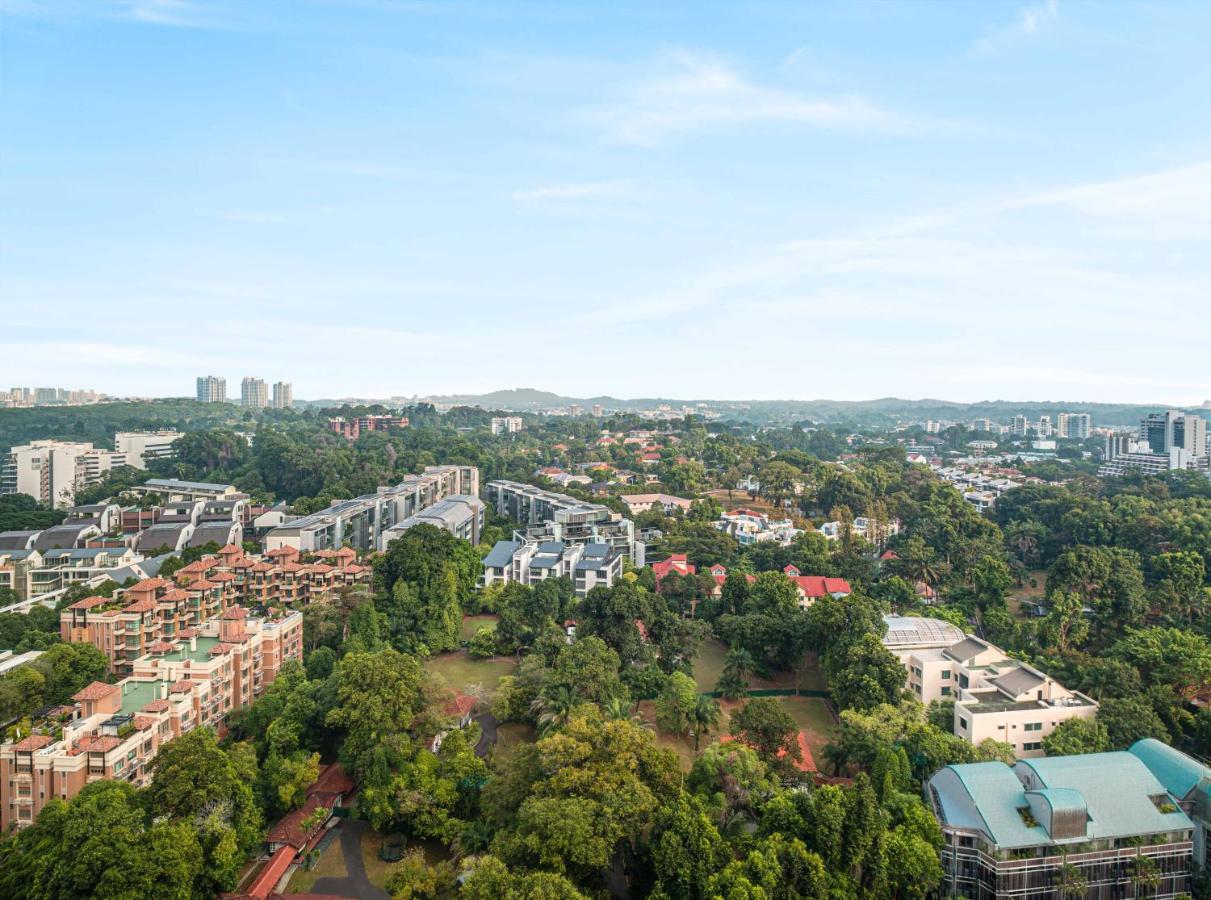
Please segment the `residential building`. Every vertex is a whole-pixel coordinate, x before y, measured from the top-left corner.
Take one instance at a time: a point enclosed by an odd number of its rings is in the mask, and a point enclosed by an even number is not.
[[[687,513],[692,505],[692,500],[661,493],[643,494],[622,495],[620,498],[632,516],[647,511],[658,505],[666,515],[672,515],[676,509]]]
[[[241,386],[241,405],[246,408],[263,409],[269,405],[267,385],[263,379],[247,376],[242,379]]]
[[[234,485],[218,483],[195,482],[178,479],[153,478],[138,486],[132,486],[130,492],[143,497],[154,495],[164,501],[203,500],[213,500],[246,498],[246,495],[238,491]]]
[[[404,531],[416,525],[427,524],[448,531],[456,537],[464,539],[474,545],[479,543],[485,516],[485,503],[473,495],[452,495],[408,517],[384,530],[380,536],[379,549],[386,551],[390,543],[402,535]]]
[[[942,830],[944,843],[940,854],[944,877],[940,895],[985,900],[1060,896],[1056,884],[1064,874],[1084,882],[1083,898],[1174,897],[1190,892],[1195,823],[1149,765],[1155,760],[1128,751],[1021,760],[1009,766],[1000,761],[953,765],[940,769],[926,784],[924,795]],[[1142,894],[1134,875],[1146,870],[1154,882]]]
[[[517,416],[508,416],[504,417],[493,417],[490,424],[492,435],[510,434],[518,432],[523,429],[523,421],[521,417]]]
[[[302,659],[302,613],[294,612],[278,617],[251,618],[241,607],[232,607],[223,616],[183,630],[175,639],[158,639],[128,665],[133,674],[113,685],[95,681],[73,696],[74,705],[56,708],[35,724],[33,734],[0,745],[0,831],[30,824],[50,799],[70,800],[87,784],[100,779],[121,779],[141,788],[150,782],[153,761],[162,745],[202,724],[221,729],[227,715],[261,695],[287,659]]]
[[[1041,415],[1036,428],[1037,434],[1041,437],[1050,437],[1053,431],[1052,418],[1048,415]]]
[[[958,629],[937,620],[890,616],[885,618],[889,628],[883,642],[905,667],[907,687],[920,702],[954,700],[953,733],[976,746],[988,738],[1011,745],[1019,759],[1043,755],[1042,740],[1064,721],[1075,718],[1094,718],[1099,704],[1081,693],[1067,689],[1041,671],[1009,656],[995,646],[970,634],[955,640]]]
[[[226,379],[218,376],[199,376],[196,381],[196,397],[199,402],[208,403],[219,403],[226,402]]]
[[[129,547],[83,547],[79,548],[36,550],[0,550],[0,587],[11,587],[23,601],[79,584],[86,584],[103,577],[107,577],[144,559]]]
[[[117,432],[114,437],[115,453],[121,457],[121,461],[116,461],[114,465],[125,465],[146,470],[148,461],[152,460],[170,458],[175,455],[173,444],[176,440],[184,436],[182,432],[170,431],[156,432]]]
[[[447,497],[476,497],[479,492],[479,472],[474,466],[427,466],[421,475],[409,475],[394,487],[380,487],[377,492],[348,500],[335,501],[327,508],[307,516],[290,519],[266,533],[265,545],[267,552],[287,546],[304,553],[339,548],[346,544],[361,550],[381,548],[383,534],[395,525],[428,509]]]
[[[598,418],[603,417],[604,413],[604,407],[600,404],[594,404],[592,407],[592,413],[593,417]]]
[[[1185,450],[1192,457],[1206,456],[1206,420],[1194,413],[1184,414],[1176,410],[1169,410],[1162,413],[1149,414],[1141,419],[1139,436],[1142,443],[1147,445],[1148,450],[1155,454],[1166,454],[1175,449]]]
[[[576,595],[582,597],[596,586],[610,587],[621,574],[623,556],[618,550],[602,543],[573,544],[560,541],[540,541],[515,539],[497,542],[483,561],[482,585],[486,587],[492,584],[514,582],[532,586],[548,578],[567,577],[572,581]]]
[[[719,529],[733,536],[742,545],[766,542],[773,542],[783,546],[789,546],[802,531],[794,526],[791,519],[771,519],[765,514],[746,509],[738,509],[730,513],[723,513],[714,526]]]
[[[559,494],[526,484],[498,479],[486,484],[486,500],[501,514],[520,524],[527,540],[561,541],[574,544],[603,543],[629,557],[637,565],[643,565],[643,544],[635,540],[633,522],[600,504],[589,503],[567,495]]]
[[[799,599],[799,607],[805,609],[809,607],[817,600],[827,596],[839,599],[848,596],[853,590],[847,579],[821,576],[808,576],[802,575],[799,569],[793,565],[787,565],[783,570],[787,577],[794,583]]]
[[[356,441],[362,433],[373,431],[387,431],[393,428],[405,428],[410,424],[407,416],[375,415],[367,415],[349,418],[337,417],[328,419],[328,426],[330,430],[351,441]]]
[[[898,519],[893,519],[883,522],[863,516],[857,516],[850,524],[850,529],[852,534],[880,545],[889,537],[897,535],[900,530],[900,523]],[[844,524],[838,521],[824,523],[817,529],[826,539],[837,540],[842,536]]]
[[[277,382],[273,384],[272,395],[272,405],[274,409],[288,409],[293,407],[293,401],[292,384],[284,382]]]
[[[95,447],[90,442],[74,442],[51,440],[37,440],[24,445],[13,446],[0,465],[0,494],[15,493],[27,494],[44,504],[60,508],[72,505],[77,487],[98,481],[115,465],[116,453]]]
[[[1087,413],[1059,413],[1057,420],[1057,433],[1059,437],[1068,439],[1083,440],[1089,438],[1092,432],[1091,416]]]
[[[1142,761],[1195,823],[1193,863],[1204,870],[1208,863],[1208,836],[1211,831],[1211,767],[1200,761],[1154,738],[1144,738],[1132,745],[1128,751]]]
[[[1025,415],[1014,415],[1011,420],[1011,434],[1015,436],[1023,436],[1027,434],[1028,427]]]

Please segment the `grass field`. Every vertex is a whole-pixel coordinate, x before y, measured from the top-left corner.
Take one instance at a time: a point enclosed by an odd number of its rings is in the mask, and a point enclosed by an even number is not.
[[[1006,601],[1012,615],[1016,617],[1022,617],[1021,604],[1028,601],[1037,603],[1046,593],[1047,574],[1045,570],[1032,570],[1028,574],[1022,587],[1012,589],[1007,596]]]
[[[453,689],[463,691],[473,685],[478,685],[489,693],[494,691],[500,678],[512,672],[517,662],[512,657],[499,657],[483,660],[471,658],[465,650],[434,656],[425,662],[426,668],[444,677]]]
[[[506,750],[522,743],[533,742],[536,738],[535,729],[528,724],[516,722],[506,722],[498,725],[496,748],[502,750]]]
[[[309,893],[316,882],[321,877],[345,877],[348,873],[344,862],[339,837],[330,843],[321,855],[314,868],[307,870],[299,867],[288,883],[288,891],[292,893]]]
[[[495,630],[500,617],[491,613],[481,615],[464,615],[460,629],[460,639],[470,641],[480,629],[487,628]]]
[[[727,648],[723,642],[713,637],[709,637],[703,642],[698,655],[694,661],[694,679],[700,692],[713,691],[723,671]]]
[[[746,491],[732,491],[730,498],[728,490],[708,490],[707,495],[717,501],[725,511],[731,511],[742,508],[752,510],[759,513],[770,514],[780,517],[785,514],[785,510],[780,511],[763,498],[751,498]]]
[[[818,759],[821,748],[835,738],[839,728],[823,699],[809,697],[780,697],[783,706],[788,710],[805,733],[805,738],[814,756]]]
[[[765,679],[756,677],[750,678],[749,689],[776,689],[825,690],[827,686],[813,654],[806,654],[797,674],[793,671],[776,673],[773,678]],[[722,642],[712,636],[704,641],[694,662],[694,679],[700,692],[714,691],[723,670],[728,647]]]

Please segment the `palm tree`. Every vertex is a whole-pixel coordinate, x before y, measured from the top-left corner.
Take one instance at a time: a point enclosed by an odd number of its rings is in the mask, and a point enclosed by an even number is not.
[[[689,719],[695,735],[694,750],[698,752],[701,734],[714,730],[718,725],[721,715],[720,704],[715,700],[705,695],[699,695],[694,708],[691,712]]]
[[[450,849],[456,858],[477,854],[487,850],[493,836],[493,830],[489,823],[481,819],[476,819],[467,823],[460,832],[451,842]]]
[[[608,721],[628,721],[634,724],[646,727],[649,725],[638,714],[632,711],[630,702],[617,696],[611,696],[602,706],[602,711]]]
[[[577,698],[574,691],[566,685],[557,685],[549,691],[538,696],[531,705],[531,713],[536,715],[538,732],[543,735],[566,724],[572,711],[577,704]]]
[[[1064,862],[1056,872],[1056,887],[1058,895],[1063,900],[1078,900],[1085,897],[1089,884],[1077,866]]]

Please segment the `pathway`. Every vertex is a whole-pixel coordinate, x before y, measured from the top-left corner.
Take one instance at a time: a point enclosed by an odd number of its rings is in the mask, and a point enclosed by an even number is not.
[[[311,890],[312,894],[325,894],[362,900],[389,900],[390,896],[387,892],[371,883],[367,876],[361,852],[362,835],[368,824],[361,820],[343,819],[339,827],[341,831],[340,840],[342,854],[347,873],[344,877],[324,877],[317,880]]]

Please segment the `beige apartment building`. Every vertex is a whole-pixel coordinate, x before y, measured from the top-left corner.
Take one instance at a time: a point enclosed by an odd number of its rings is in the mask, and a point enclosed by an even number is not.
[[[1012,745],[1019,759],[1043,756],[1042,740],[1064,721],[1074,718],[1092,718],[1097,714],[1098,703],[1078,692],[1069,690],[1044,673],[1027,664],[1011,658],[994,645],[963,632],[949,623],[927,618],[887,616],[888,630],[883,642],[905,665],[908,690],[923,703],[948,700],[955,701],[953,733],[976,745],[989,738]]]
[[[275,679],[285,659],[302,659],[302,614],[294,611],[279,618],[251,618],[242,607],[231,607],[220,617],[181,631],[174,640],[157,640],[146,655],[131,661],[132,675],[116,684],[93,682],[73,697],[73,705],[56,708],[35,724],[34,733],[0,745],[0,832],[30,824],[51,798],[70,799],[91,781],[122,778],[137,786],[147,785],[151,776],[151,763],[162,744],[199,726],[208,725],[220,730],[229,711],[249,704]]]
[[[229,544],[214,555],[209,555],[174,572],[172,580],[158,577],[144,580],[109,597],[92,596],[73,603],[61,610],[60,635],[65,642],[92,643],[108,655],[113,672],[122,678],[135,672],[135,662],[164,642],[171,642],[243,603],[269,608],[294,608],[331,599],[341,590],[368,582],[372,570],[355,562],[356,553],[349,549],[317,552],[314,562],[300,563],[298,550],[283,547],[260,558],[249,557],[241,547]]]

